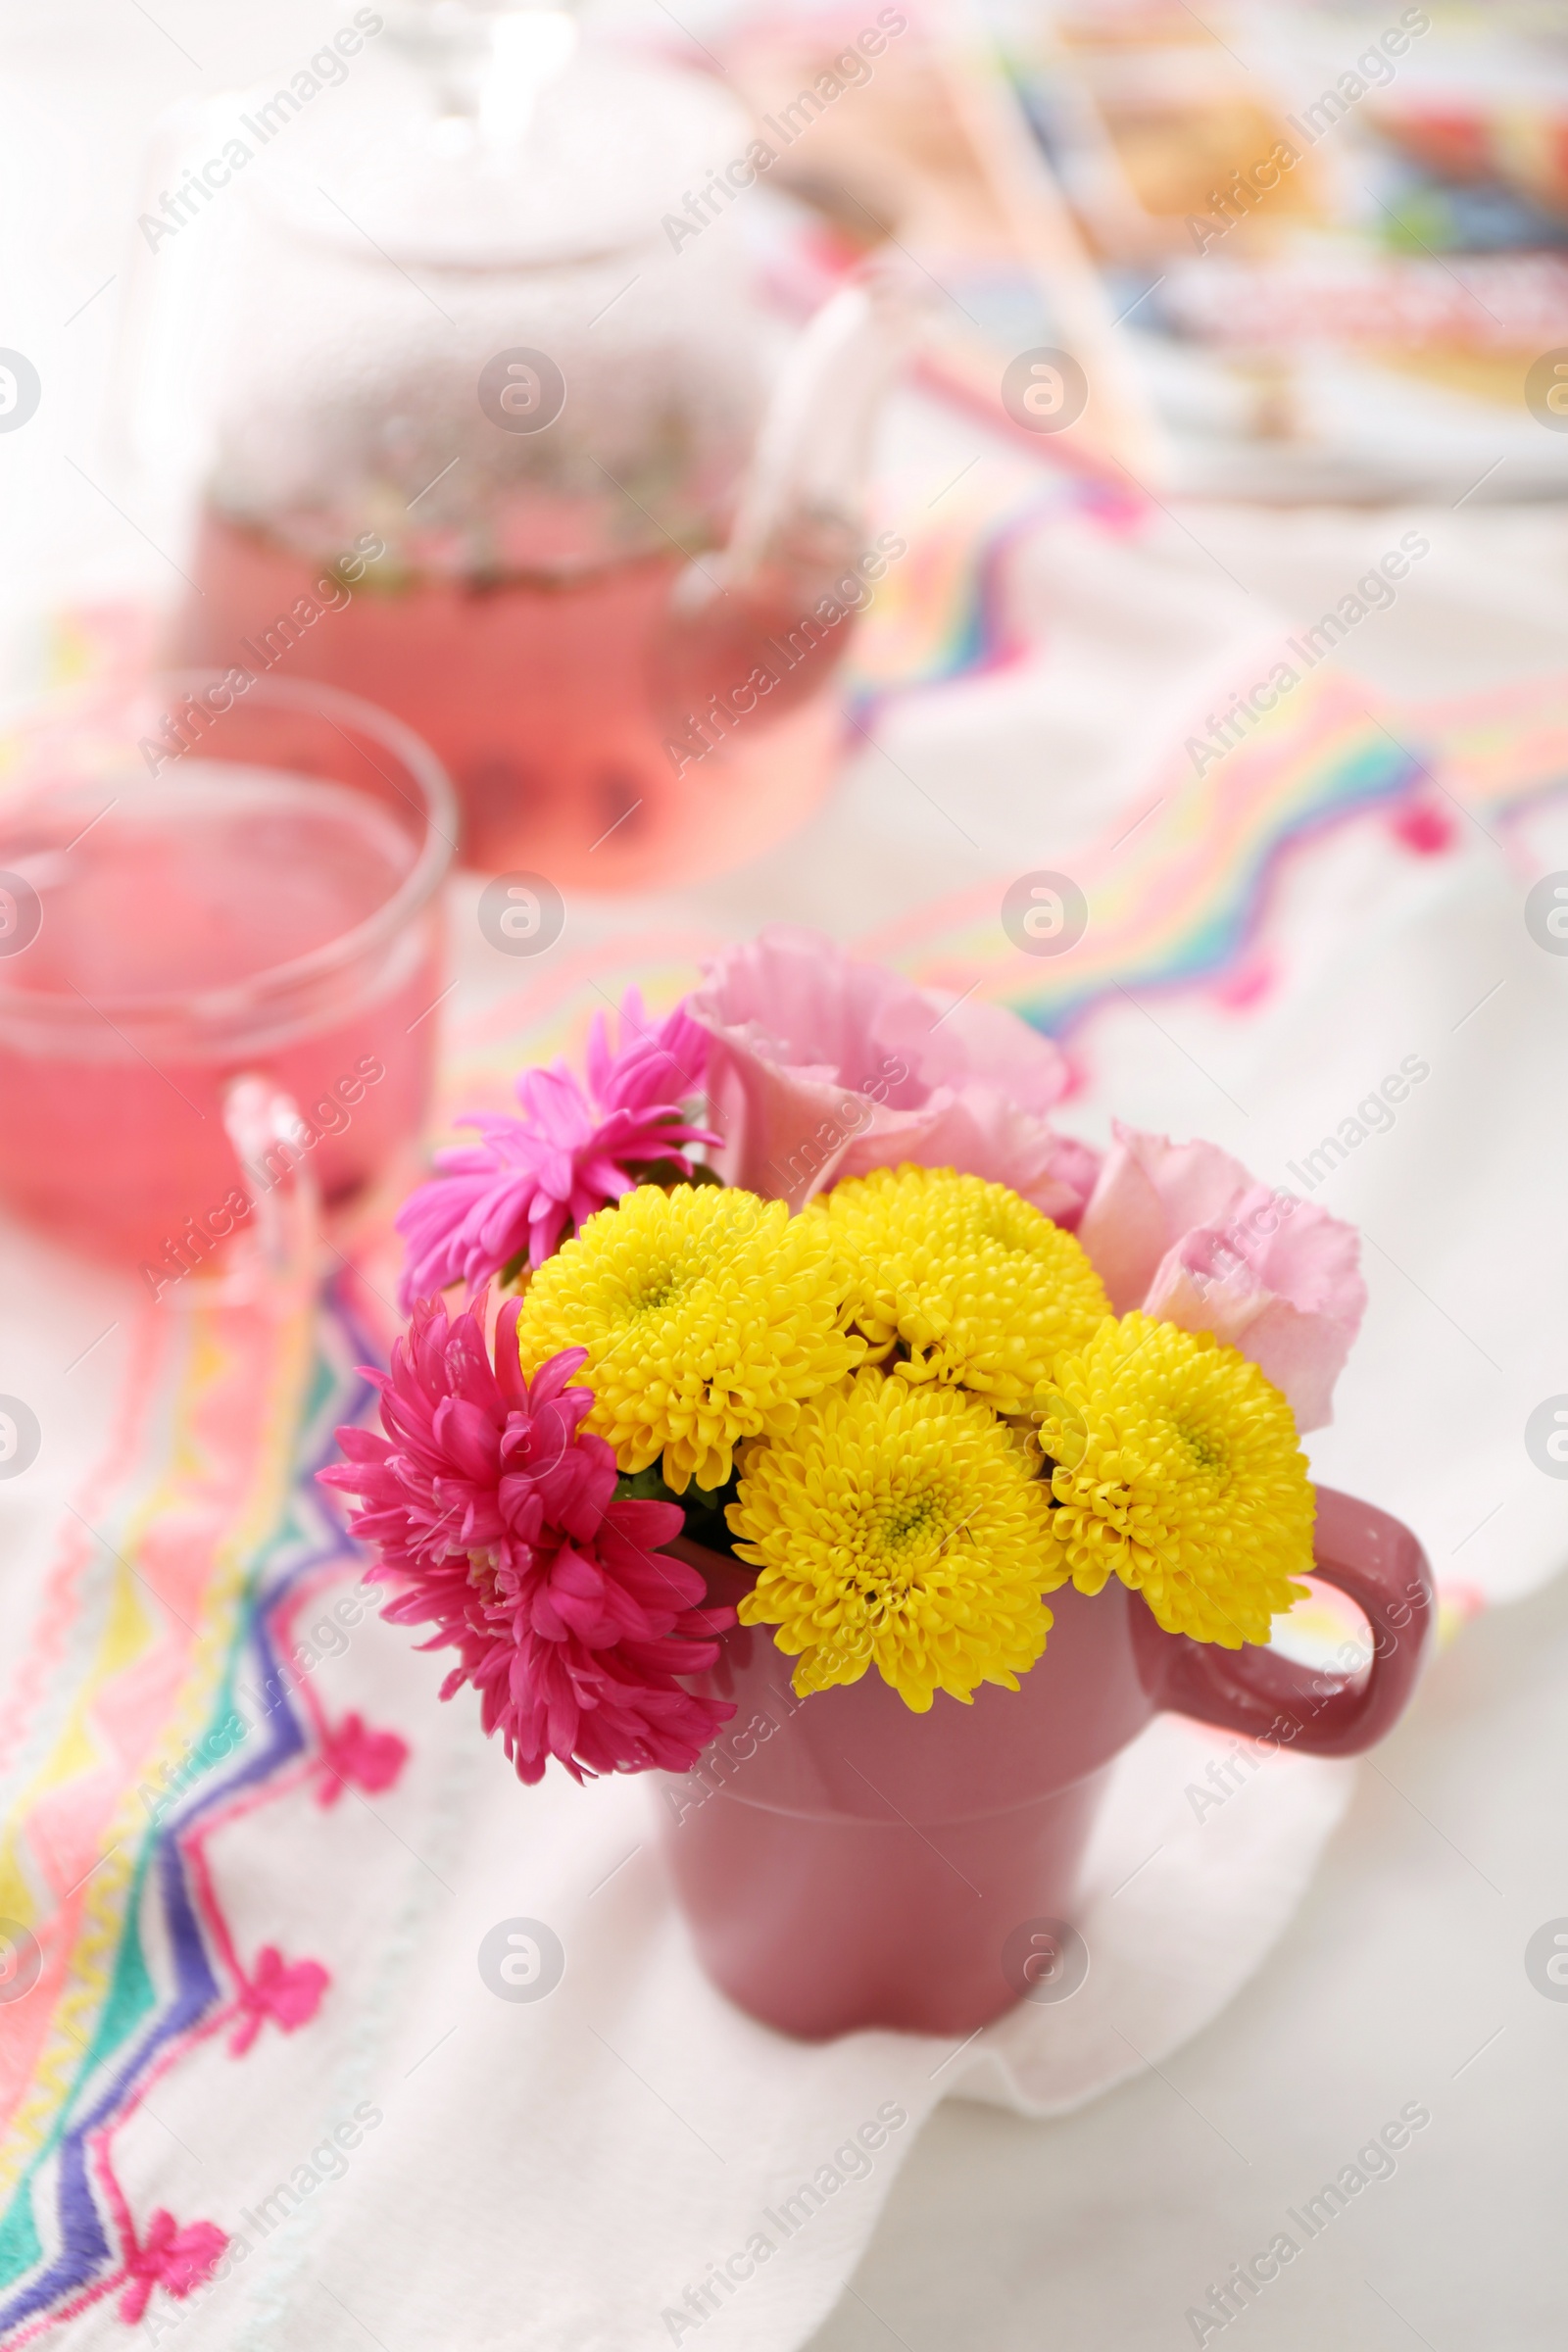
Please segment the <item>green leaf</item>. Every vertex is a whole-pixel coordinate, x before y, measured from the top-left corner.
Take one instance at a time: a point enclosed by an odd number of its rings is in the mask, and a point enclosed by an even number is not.
[[[634,1474],[620,1474],[616,1479],[615,1497],[674,1502],[684,1515],[684,1534],[689,1540],[714,1551],[731,1555],[734,1544],[724,1514],[726,1504],[735,1498],[739,1477],[734,1474],[722,1489],[708,1491],[689,1486],[684,1495],[672,1494],[656,1464]]]
[[[667,1191],[680,1184],[689,1183],[695,1186],[722,1186],[722,1179],[705,1163],[693,1160],[689,1175],[671,1159],[665,1158],[638,1165],[638,1183],[656,1185]]]

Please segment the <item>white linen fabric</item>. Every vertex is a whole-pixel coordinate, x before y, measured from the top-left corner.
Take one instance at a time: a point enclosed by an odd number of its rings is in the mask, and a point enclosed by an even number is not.
[[[433,1707],[434,1667],[376,1622],[320,1672],[332,1699],[418,1729],[415,1753],[396,1791],[320,1815],[304,1791],[233,1824],[212,1850],[243,1934],[323,1961],[334,1977],[328,2004],[311,2028],[235,2066],[220,2037],[189,2055],[117,2136],[117,2168],[138,2207],[215,2218],[234,2241],[222,2275],[182,2303],[160,2295],[141,2328],[183,2351],[378,2343],[398,2352],[511,2352],[519,2345],[601,2352],[700,2341],[782,2352],[806,2338],[838,2299],[918,2126],[945,2095],[978,2096],[1036,2116],[1063,2112],[1167,2054],[1212,2017],[1260,1958],[1298,1898],[1347,1796],[1352,1768],[1280,1753],[1254,1772],[1234,1764],[1237,1743],[1169,1717],[1151,1727],[1118,1766],[1095,1844],[1081,1929],[1092,1958],[1086,1981],[1068,2001],[1023,2005],[965,2046],[885,2033],[804,2046],[752,2022],[710,1988],[698,1968],[657,1851],[660,1791],[642,1780],[517,1788],[463,1709]],[[560,1938],[565,1973],[545,1998],[509,2000],[481,1979],[479,1947],[506,1920],[540,1924]],[[63,2341],[108,2347],[126,2339],[111,2300],[66,2326]],[[1196,1804],[1188,1790],[1229,1787],[1224,1802]],[[356,2146],[334,2152],[330,2134],[345,2124]]]
[[[805,2050],[752,2026],[705,1987],[665,1892],[650,1834],[654,1791],[634,1783],[519,1791],[461,1709],[435,1707],[436,1665],[375,1623],[320,1669],[333,1700],[419,1730],[408,1775],[374,1809],[295,1800],[237,1825],[217,1854],[250,1949],[266,1935],[331,1967],[335,1988],[312,2032],[270,2036],[239,2067],[213,2041],[152,2090],[116,2150],[137,2212],[205,2213],[249,2242],[228,2278],[185,2304],[155,2297],[140,2335],[223,2352],[620,2352],[646,2342],[799,2346],[842,2294],[926,2111],[955,2093],[1058,2113],[1193,2034],[1267,1956],[1344,1805],[1354,1769],[1280,1757],[1199,1822],[1188,1796],[1213,1746],[1184,1725],[1156,1724],[1123,1762],[1095,1861],[1091,1977],[1070,2003],[1022,2011],[961,2052],[881,2035]],[[1496,840],[1465,820],[1460,851],[1422,864],[1365,819],[1298,854],[1275,887],[1267,929],[1283,984],[1243,1019],[1200,994],[1102,1015],[1068,1122],[1102,1135],[1110,1116],[1213,1137],[1273,1179],[1411,1052],[1431,1060],[1431,1080],[1323,1191],[1373,1237],[1369,1320],[1312,1458],[1321,1473],[1396,1510],[1422,1533],[1441,1576],[1497,1602],[1526,1592],[1563,1563],[1564,1493],[1524,1451],[1526,1415],[1568,1386],[1562,993],[1568,965],[1538,951],[1521,921],[1528,880],[1568,863],[1561,804]],[[856,938],[965,884],[1070,861],[1074,845],[1147,806],[1153,762],[1279,633],[1314,618],[1414,523],[1433,545],[1393,607],[1359,626],[1346,656],[1397,706],[1560,668],[1568,621],[1568,539],[1557,514],[1486,510],[1479,496],[1449,513],[1279,514],[1188,508],[1134,544],[1062,524],[1018,551],[1013,592],[1042,644],[1039,660],[889,712],[821,815],[772,858],[699,890],[571,909],[575,946],[682,925],[718,937],[783,918]],[[114,305],[148,125],[202,69],[147,15],[76,0],[12,45],[12,340],[38,359],[49,392],[27,434],[8,441],[7,685],[24,689],[42,603],[82,583],[166,593],[172,562],[98,485]],[[1467,2273],[1481,2329],[1544,2346],[1560,2333],[1551,2230],[1519,2225],[1561,2149],[1521,2121],[1551,2066],[1527,2028],[1557,2022],[1497,1943],[1516,2008],[1495,2007],[1490,1948],[1455,1953],[1454,1926],[1475,1901],[1474,1872],[1440,1845],[1462,1895],[1444,1911],[1409,1858],[1435,1833],[1390,1793],[1378,1856],[1404,1859],[1405,1940],[1381,1883],[1330,1916],[1354,1923],[1363,1979],[1441,2012],[1461,2116],[1485,2072],[1471,2057],[1507,2013],[1524,2053],[1474,2178],[1455,2171],[1410,2262],[1451,2334]],[[0,1228],[0,1390],[29,1397],[58,1438],[27,1479],[0,1485],[0,1641],[27,1622],[50,1537],[102,1439],[123,1377],[127,1297]],[[1138,2151],[1075,2140],[1087,2243],[1144,2299],[1113,2327],[1117,2341],[1173,2341],[1182,2301],[1230,2255],[1201,2250],[1202,2207],[1172,2193],[1164,2142]],[[1322,2142],[1300,2161],[1309,2186],[1372,2121],[1389,2002],[1351,2023],[1362,1980],[1313,2014],[1292,2087]],[[1520,1939],[1563,1898],[1548,1871],[1547,1711],[1534,1689],[1530,1765],[1441,1786],[1440,1817],[1475,1851],[1481,1804],[1527,1829],[1509,1854]],[[240,80],[320,41],[315,0],[179,24],[212,75]],[[869,2123],[887,2135],[778,2249],[698,2322],[685,2298]],[[534,2004],[499,2000],[476,1973],[482,1936],[519,1915],[551,1923],[568,1954],[558,1990]],[[898,462],[925,466],[934,502],[970,457],[967,433],[906,415]],[[266,2204],[358,2106],[380,2116],[285,2217]],[[486,950],[460,885],[453,929],[468,1006],[517,979]],[[1406,2341],[1406,2322],[1326,2302],[1313,2336]],[[106,2301],[47,2339],[96,2349],[136,2340]],[[1100,2272],[1093,2314],[1060,2314],[1070,2340],[1106,2341],[1117,2295]],[[1317,2094],[1329,2035],[1357,2082],[1353,2119]],[[1494,2229],[1505,2262],[1474,2265],[1487,2181],[1503,2184]],[[1165,2267],[1172,2230],[1194,2241],[1174,2285]]]
[[[1305,1888],[1353,1769],[1279,1756],[1200,1817],[1189,1791],[1235,1742],[1167,1719],[1124,1757],[1095,1849],[1088,1982],[1062,2005],[1027,2004],[965,2049],[879,2034],[803,2048],[741,2017],[704,1983],[661,1873],[648,1785],[516,1787],[465,1709],[434,1707],[435,1666],[377,1624],[320,1670],[329,1698],[417,1731],[406,1777],[368,1813],[346,1803],[294,1838],[288,1802],[233,1826],[216,1856],[258,1930],[332,1969],[335,1991],[318,2026],[233,2070],[215,2042],[168,2077],[116,2143],[137,2210],[202,2211],[247,2243],[225,2278],[182,2305],[161,2296],[143,2326],[192,2346],[318,2346],[596,2348],[721,2339],[780,2352],[805,2340],[842,2293],[924,2114],[953,2094],[1057,2114],[1167,2054],[1209,2020],[1263,1958]],[[1408,1517],[1445,1579],[1495,1599],[1526,1590],[1560,1564],[1562,1497],[1524,1451],[1525,1415],[1568,1380],[1548,1300],[1563,1296],[1561,960],[1541,953],[1522,924],[1523,890],[1553,854],[1549,808],[1505,849],[1475,824],[1444,858],[1419,859],[1365,817],[1302,851],[1280,879],[1266,928],[1277,985],[1245,1018],[1198,993],[1103,1014],[1082,1051],[1087,1082],[1064,1118],[1102,1135],[1110,1116],[1214,1137],[1271,1179],[1410,1052],[1431,1061],[1431,1082],[1325,1188],[1328,1205],[1366,1224],[1372,1306],[1330,1429],[1311,1442],[1318,1471]],[[697,892],[574,909],[575,943],[618,962],[629,932],[808,920],[850,938],[977,876],[1070,862],[1073,845],[1148,798],[1125,725],[1139,711],[1146,748],[1178,732],[1200,672],[1244,668],[1260,637],[1259,601],[1235,595],[1174,526],[1131,547],[1072,525],[1024,551],[1016,590],[1042,623],[1037,662],[896,711],[821,818],[766,864]],[[7,1235],[4,1311],[13,1388],[25,1393],[46,1328],[52,1368],[99,1335],[114,1309]],[[1387,616],[1406,632],[1403,696],[1494,678],[1458,564],[1422,582],[1423,611]],[[544,1921],[567,1956],[560,1986],[531,2003],[497,1998],[475,1964],[482,1937],[508,1918]],[[1386,540],[1386,521],[1305,518],[1273,526],[1308,581],[1281,620]],[[463,883],[453,904],[466,1004],[516,981],[482,947]],[[360,2104],[378,2114],[336,2177],[300,2191],[298,2170]],[[84,1456],[115,1373],[113,1333],[74,1377]],[[1291,569],[1254,524],[1201,518],[1233,567]],[[123,2333],[110,2302],[68,2325],[65,2341],[110,2345]],[[293,2180],[294,2211],[265,2200]]]

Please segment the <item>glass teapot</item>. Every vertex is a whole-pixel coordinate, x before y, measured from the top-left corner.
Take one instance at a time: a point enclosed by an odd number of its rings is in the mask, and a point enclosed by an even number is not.
[[[790,343],[760,304],[734,216],[764,158],[747,120],[714,81],[593,43],[562,9],[467,0],[380,0],[271,95],[232,101],[230,141],[209,114],[205,161],[187,121],[161,203],[143,213],[129,408],[144,462],[182,477],[189,593],[171,624],[173,662],[324,680],[393,711],[434,747],[457,782],[467,863],[606,889],[699,876],[757,853],[796,824],[827,787],[840,736],[832,675],[890,548],[867,541],[861,497],[876,408],[918,319],[908,282],[873,266]]]

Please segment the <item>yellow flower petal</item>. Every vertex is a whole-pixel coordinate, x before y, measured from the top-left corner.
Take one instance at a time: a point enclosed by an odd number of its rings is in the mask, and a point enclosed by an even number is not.
[[[949,1386],[915,1385],[869,1368],[805,1405],[789,1441],[746,1447],[737,1501],[726,1512],[739,1555],[761,1571],[738,1612],[745,1624],[775,1626],[777,1646],[800,1659],[793,1682],[800,1694],[858,1680],[872,1665],[915,1712],[927,1710],[938,1688],[966,1702],[983,1681],[1012,1689],[1043,1651],[1052,1615],[1040,1598],[1051,1562],[1048,1491],[1031,1472],[1024,1447],[986,1405]]]
[[[824,1217],[853,1278],[853,1318],[876,1356],[886,1357],[901,1342],[908,1354],[890,1367],[906,1381],[953,1384],[971,1390],[1004,1412],[1025,1409],[1062,1349],[1082,1346],[1110,1311],[1109,1299],[1079,1243],[1006,1187],[970,1175],[909,1164],[843,1181],[805,1212]]]
[[[1268,1641],[1272,1616],[1289,1608],[1304,1589],[1291,1580],[1312,1572],[1315,1500],[1289,1403],[1250,1359],[1213,1340],[1135,1312],[1102,1325],[1085,1348],[1062,1358],[1038,1395],[1039,1434],[1056,1505],[1051,1521],[1060,1559],[1052,1586],[1071,1580],[1084,1592],[1099,1592],[1111,1572],[1141,1593],[1163,1629],[1229,1647]]]
[[[579,1377],[596,1395],[585,1427],[610,1441],[622,1472],[636,1472],[662,1459],[662,1475],[673,1492],[722,1487],[731,1475],[734,1447],[745,1439],[787,1432],[805,1399],[845,1377],[864,1355],[864,1342],[846,1331],[846,1277],[821,1219],[791,1218],[785,1204],[731,1188],[642,1185],[596,1214],[531,1277],[517,1327],[520,1362],[529,1375],[561,1348],[586,1347],[589,1360]]]

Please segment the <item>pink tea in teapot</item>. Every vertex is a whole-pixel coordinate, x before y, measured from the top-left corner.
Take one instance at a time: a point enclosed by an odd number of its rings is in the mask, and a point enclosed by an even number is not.
[[[481,869],[537,868],[561,883],[612,889],[702,877],[762,853],[805,817],[828,789],[843,723],[831,685],[870,570],[886,570],[887,548],[845,567],[831,596],[820,581],[768,583],[683,621],[675,593],[686,567],[678,555],[647,554],[576,576],[478,580],[368,568],[358,583],[316,565],[277,539],[208,511],[196,547],[199,589],[182,615],[175,649],[180,663],[326,680],[394,713],[431,745],[455,781],[464,809],[464,859]]]

